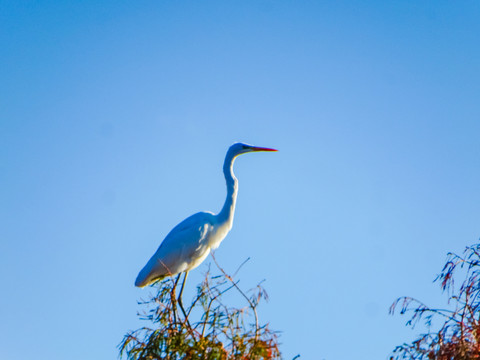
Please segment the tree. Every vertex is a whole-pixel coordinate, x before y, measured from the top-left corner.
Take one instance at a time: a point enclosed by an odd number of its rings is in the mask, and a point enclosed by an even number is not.
[[[219,267],[220,273],[214,276],[208,270],[203,281],[197,287],[197,293],[185,311],[178,311],[174,279],[168,278],[158,283],[158,293],[147,300],[139,303],[147,306],[148,310],[139,315],[141,319],[152,323],[153,327],[146,326],[127,334],[119,346],[121,356],[131,360],[161,359],[170,360],[188,360],[192,359],[219,360],[256,359],[261,360],[280,359],[277,334],[269,329],[268,324],[260,325],[257,312],[258,305],[262,299],[267,299],[267,294],[260,284],[247,294],[240,289],[238,282]],[[225,295],[235,291],[245,303],[243,307],[228,306],[224,301]]]
[[[429,331],[410,344],[404,344],[396,347],[390,359],[416,359],[453,360],[465,360],[480,359],[480,243],[466,248],[462,256],[451,253],[448,254],[447,261],[441,272],[435,280],[440,282],[442,291],[447,294],[451,310],[431,308],[416,299],[409,297],[401,297],[392,304],[390,311],[392,315],[399,306],[401,315],[408,312],[412,314],[406,325],[413,326],[423,320]],[[432,319],[439,319],[443,324],[438,331],[431,331]],[[455,278],[462,281],[460,287],[455,287]]]

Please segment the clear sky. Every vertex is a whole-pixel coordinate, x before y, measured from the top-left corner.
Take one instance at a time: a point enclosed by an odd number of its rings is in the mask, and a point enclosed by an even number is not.
[[[431,282],[442,267],[447,251],[461,251],[480,237],[480,3],[476,1],[166,1],[0,1],[0,284],[0,358],[12,360],[37,359],[117,359],[117,345],[128,330],[139,327],[137,301],[150,291],[133,287],[134,278],[171,228],[186,217],[200,210],[220,211],[226,193],[221,167],[226,150],[235,140],[279,149],[278,153],[251,154],[240,157],[234,165],[240,188],[234,227],[216,253],[217,260],[230,272],[248,257],[252,258],[239,275],[246,288],[263,279],[271,301],[260,308],[260,319],[281,332],[282,349],[287,360],[300,353],[303,359],[386,359],[395,345],[412,339],[416,332],[404,327],[405,318],[388,316],[388,307],[399,295],[412,295],[432,305],[444,304],[439,288]],[[192,296],[194,285],[205,269],[203,265],[191,273],[184,297]]]

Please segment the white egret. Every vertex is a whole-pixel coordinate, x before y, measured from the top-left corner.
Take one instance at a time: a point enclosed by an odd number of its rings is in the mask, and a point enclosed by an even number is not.
[[[242,143],[235,143],[227,151],[223,167],[227,188],[227,196],[224,206],[217,215],[210,212],[199,212],[189,217],[173,228],[163,241],[155,253],[138,275],[135,282],[135,286],[144,287],[164,278],[185,272],[185,276],[179,296],[179,302],[182,308],[181,298],[185,282],[189,271],[200,265],[210,252],[218,247],[232,227],[238,189],[238,182],[233,172],[233,165],[235,158],[239,155],[251,152],[266,151],[278,151],[274,149],[254,146]],[[180,274],[175,285],[179,279]]]

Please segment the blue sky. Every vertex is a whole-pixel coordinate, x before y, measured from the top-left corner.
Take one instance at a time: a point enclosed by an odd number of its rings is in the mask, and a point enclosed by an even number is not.
[[[0,358],[14,360],[35,359],[117,359],[117,345],[128,330],[139,328],[137,300],[149,293],[132,285],[137,274],[171,228],[192,213],[203,210],[219,211],[226,195],[221,167],[226,150],[235,140],[275,148],[280,152],[242,155],[234,166],[241,186],[233,230],[215,253],[218,261],[231,271],[250,256],[240,275],[243,286],[253,286],[263,278],[271,301],[260,309],[260,319],[282,333],[282,349],[287,360],[300,352],[303,359],[386,359],[395,346],[413,338],[417,332],[404,327],[405,318],[388,316],[388,307],[399,296],[412,295],[432,305],[445,305],[438,286],[431,283],[449,251],[459,252],[479,239],[480,169],[480,48],[478,44],[480,6],[479,2],[417,1],[257,1],[41,1],[0,1],[0,281],[4,286],[0,302]],[[185,295],[190,296],[206,265],[191,273]]]

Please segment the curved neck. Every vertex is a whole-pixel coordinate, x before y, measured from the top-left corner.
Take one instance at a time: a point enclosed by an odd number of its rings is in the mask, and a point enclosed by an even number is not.
[[[225,177],[227,188],[227,195],[225,203],[222,209],[218,215],[217,215],[220,221],[229,223],[230,228],[231,227],[233,220],[235,208],[238,189],[238,182],[233,172],[233,164],[236,156],[233,156],[228,152],[224,163],[223,170]]]

